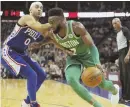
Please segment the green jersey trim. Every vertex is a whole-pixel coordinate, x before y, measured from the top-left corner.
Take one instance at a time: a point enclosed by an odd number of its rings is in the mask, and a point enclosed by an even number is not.
[[[71,32],[77,40],[78,39],[81,37],[77,37],[74,32],[73,30],[72,23],[75,21],[71,20],[70,23],[70,28]]]
[[[57,33],[56,35],[59,39],[63,40],[67,38],[69,32],[69,28],[68,23],[67,21],[67,29],[66,34],[64,38],[60,37]]]

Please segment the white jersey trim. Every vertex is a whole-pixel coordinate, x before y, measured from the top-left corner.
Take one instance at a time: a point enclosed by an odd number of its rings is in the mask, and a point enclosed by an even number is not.
[[[2,57],[8,65],[10,67],[11,67],[15,74],[18,75],[20,71],[21,66],[25,66],[27,65],[16,62],[13,58],[10,58],[12,57],[8,54],[9,48],[7,45],[5,45],[2,50]]]

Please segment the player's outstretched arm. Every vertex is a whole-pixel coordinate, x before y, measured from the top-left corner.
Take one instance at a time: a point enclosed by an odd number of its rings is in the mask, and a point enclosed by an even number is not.
[[[40,47],[47,44],[51,43],[55,45],[55,46],[61,50],[62,50],[68,54],[71,55],[73,54],[73,51],[69,50],[65,48],[59,44],[57,42],[54,38],[54,35],[52,31],[49,31],[48,34],[44,40],[38,43],[40,45],[37,47]]]
[[[74,52],[62,46],[55,40],[54,36],[55,36],[53,32],[51,30],[48,34],[48,36],[51,40],[49,41],[55,45],[55,46],[61,50],[62,50],[69,55],[73,55],[74,53]]]
[[[94,65],[96,66],[102,71],[103,71],[102,67],[101,67],[99,58],[99,54],[98,50],[93,41],[92,38],[83,25],[84,24],[82,24],[79,22],[74,22],[73,27],[74,31],[76,35],[80,35],[85,44],[86,44],[91,47],[89,48],[94,60],[98,62],[99,64]]]
[[[69,55],[73,55],[74,53],[74,52],[70,50],[65,48],[57,43],[55,40],[51,40],[51,44],[52,42],[58,49],[62,50]]]
[[[76,35],[80,35],[85,44],[89,45],[90,46],[94,44],[94,43],[91,36],[90,35],[87,31],[82,23],[78,22],[73,22],[73,29]]]
[[[47,38],[43,38],[45,39],[39,42],[35,42],[30,44],[28,48],[31,50],[38,49],[39,49],[43,46],[47,44],[51,43],[51,40]]]
[[[47,32],[51,27],[51,25],[49,23],[43,24],[40,23],[33,18],[34,17],[30,15],[26,15],[22,17],[21,17],[18,22],[18,24],[22,25],[20,26],[25,26],[26,25],[35,30],[43,34]]]

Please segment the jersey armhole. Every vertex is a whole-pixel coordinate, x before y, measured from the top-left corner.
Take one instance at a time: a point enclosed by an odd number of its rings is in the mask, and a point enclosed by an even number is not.
[[[21,25],[17,22],[16,24],[21,27],[26,27],[28,25],[21,26],[23,25]]]
[[[80,38],[80,35],[77,35],[73,30],[73,22],[75,21],[71,20],[71,24],[70,27],[71,31],[76,38]]]

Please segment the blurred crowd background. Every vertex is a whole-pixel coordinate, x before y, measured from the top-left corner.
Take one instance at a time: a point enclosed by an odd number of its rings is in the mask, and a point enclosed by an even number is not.
[[[116,41],[116,35],[112,27],[112,26],[111,22],[112,18],[87,18],[79,19],[71,19],[74,20],[79,21],[84,24],[87,30],[91,35],[95,43],[98,48],[100,54],[100,58],[103,68],[105,72],[119,72],[119,69],[118,64],[115,64],[115,61],[118,57],[118,53]],[[39,49],[31,50],[30,48],[27,50],[32,59],[36,60],[47,73],[47,77],[48,79],[61,80],[65,80],[64,71],[66,57],[66,53],[65,53],[61,50],[57,48],[52,44],[48,44],[43,46]],[[112,11],[119,12],[130,12],[130,2],[121,1],[119,2],[87,2],[89,1],[81,2],[80,1],[74,2],[59,2],[54,1],[56,2],[43,2],[44,6],[44,12],[46,12],[50,9],[54,7],[59,7],[63,9],[63,10],[67,12],[71,11],[71,12],[75,11],[82,12],[108,12]],[[16,23],[16,21],[10,21],[12,22],[5,21],[5,17],[1,17],[1,43],[3,43],[3,42],[11,32],[13,29]],[[26,14],[28,11],[28,9],[31,2],[23,2],[15,4],[12,5],[10,1],[10,6],[5,5],[3,2],[2,7],[3,10],[10,9],[15,8],[13,7],[14,5],[16,10],[17,9],[24,11]],[[12,74],[1,65],[1,71],[0,71],[2,78],[24,78],[20,76],[16,77],[12,75]],[[121,17],[122,25],[127,26],[130,30],[130,17]],[[43,17],[45,18],[41,18],[41,22],[43,23],[47,22],[47,17]],[[25,8],[22,7],[25,6]],[[6,19],[9,20],[9,19],[10,18]]]

